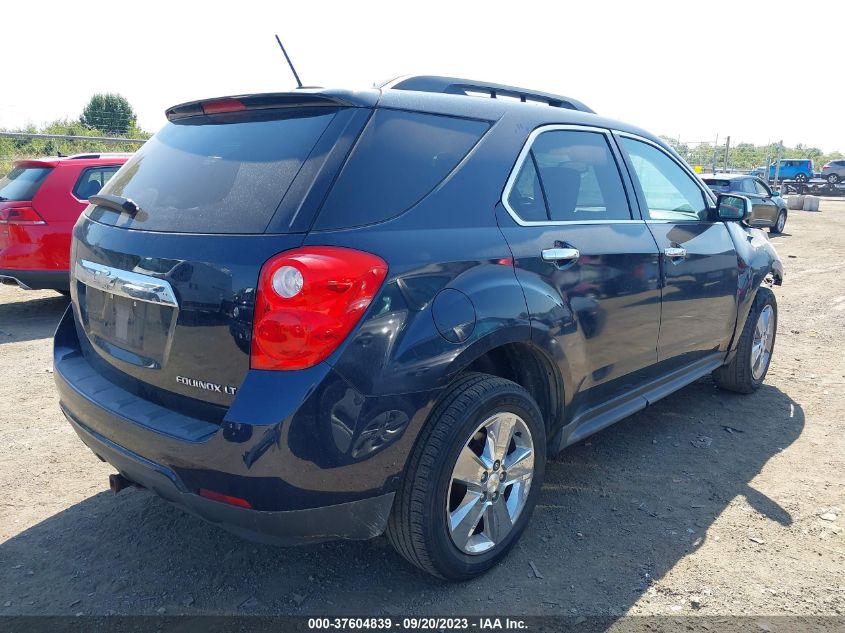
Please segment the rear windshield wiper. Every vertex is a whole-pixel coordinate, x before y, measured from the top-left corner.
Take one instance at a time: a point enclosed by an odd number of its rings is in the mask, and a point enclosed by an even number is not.
[[[121,196],[106,194],[99,194],[88,197],[89,203],[99,206],[103,206],[120,212],[124,212],[134,216],[140,209],[139,205],[132,200]]]

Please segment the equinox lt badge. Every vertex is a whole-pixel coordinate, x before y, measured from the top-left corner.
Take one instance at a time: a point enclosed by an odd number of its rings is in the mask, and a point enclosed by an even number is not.
[[[188,386],[229,395],[235,395],[237,390],[236,387],[230,386],[226,386],[219,384],[176,375],[176,381],[179,383]]]

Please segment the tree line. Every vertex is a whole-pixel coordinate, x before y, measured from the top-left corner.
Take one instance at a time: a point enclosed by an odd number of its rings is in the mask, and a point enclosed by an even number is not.
[[[152,135],[138,127],[136,114],[126,98],[121,95],[106,93],[93,95],[77,119],[59,119],[40,126],[30,125],[23,130],[0,128],[0,132],[21,132],[31,134],[41,134],[73,136],[73,140],[0,137],[0,177],[7,173],[15,160],[51,156],[101,152],[133,152],[141,145],[137,143],[107,142],[93,140],[89,137],[115,137],[137,139],[147,139]]]
[[[763,145],[756,145],[749,143],[738,143],[728,148],[727,167],[732,170],[747,171],[759,166],[766,166],[778,158],[792,159],[797,158],[813,160],[815,170],[820,171],[825,162],[845,158],[845,154],[838,151],[825,153],[821,149],[799,143],[793,148],[774,143]],[[725,168],[725,146],[706,143],[695,144],[683,143],[670,137],[661,136],[670,145],[692,166],[700,165],[705,171],[709,171],[714,162],[719,170]]]

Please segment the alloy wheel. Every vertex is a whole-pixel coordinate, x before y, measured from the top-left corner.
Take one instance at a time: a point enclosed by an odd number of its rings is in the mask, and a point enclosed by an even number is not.
[[[770,360],[774,339],[774,311],[770,305],[766,305],[761,312],[756,323],[751,352],[751,367],[752,375],[755,380],[760,380],[765,372]]]
[[[479,425],[466,442],[455,463],[449,484],[446,513],[447,527],[451,538],[456,547],[466,554],[483,554],[503,541],[512,530],[525,505],[534,474],[534,444],[529,428],[523,419],[514,413],[503,411],[492,415]]]

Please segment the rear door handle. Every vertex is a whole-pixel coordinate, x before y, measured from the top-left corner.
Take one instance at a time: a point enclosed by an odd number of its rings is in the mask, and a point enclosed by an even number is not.
[[[577,260],[580,256],[579,250],[574,248],[551,248],[542,250],[542,259],[549,262],[572,261]]]
[[[664,256],[671,258],[684,258],[687,256],[687,252],[685,248],[675,247],[668,247],[664,249]]]

